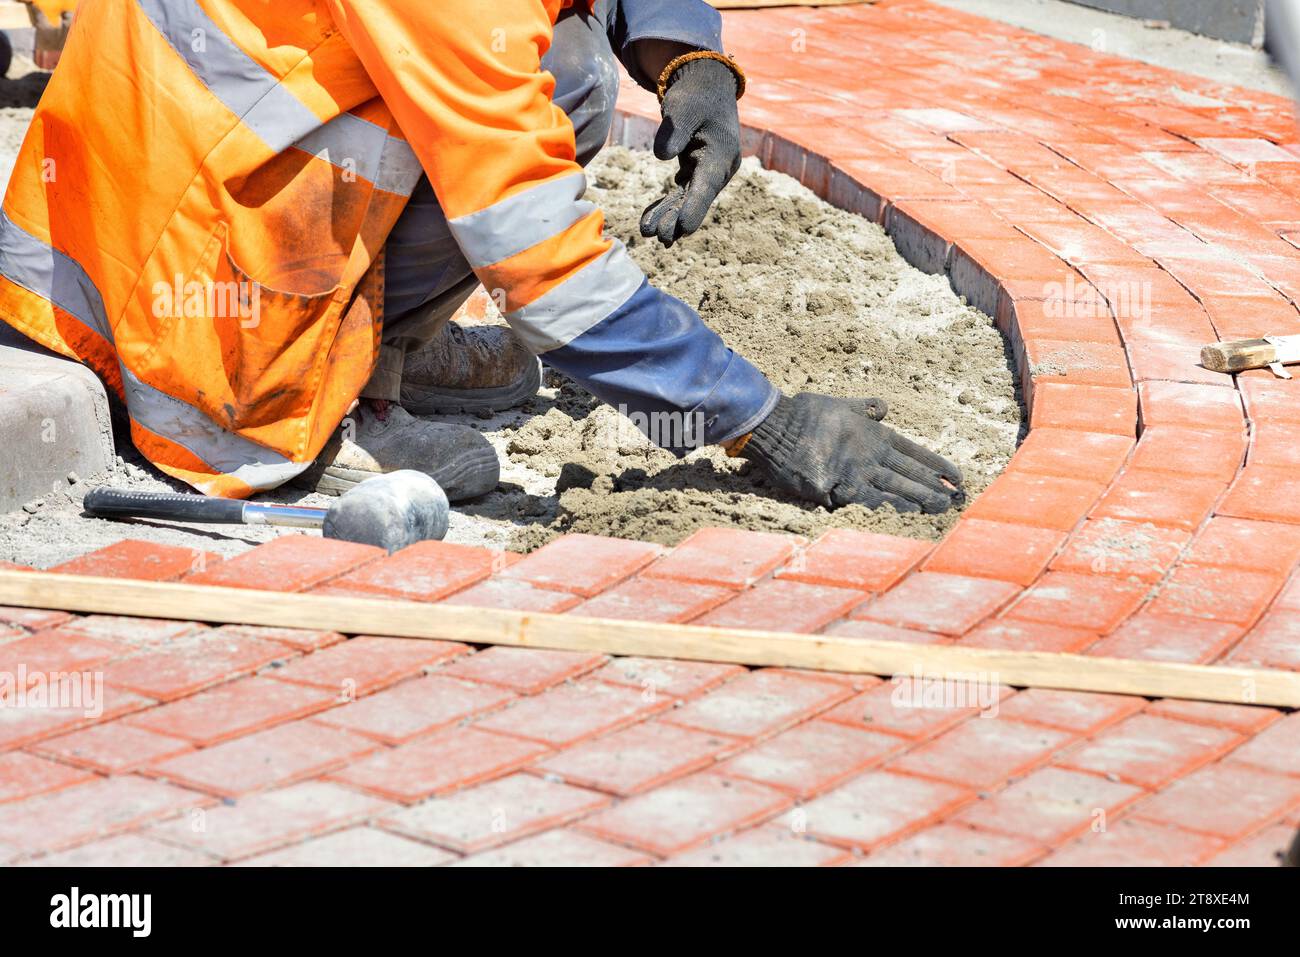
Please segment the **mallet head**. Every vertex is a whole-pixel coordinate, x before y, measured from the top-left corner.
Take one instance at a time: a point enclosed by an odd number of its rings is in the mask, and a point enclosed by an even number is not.
[[[449,503],[444,491],[430,475],[414,470],[398,470],[364,481],[346,492],[327,509],[321,533],[326,537],[383,547],[391,553],[419,541],[444,539],[449,527]]]

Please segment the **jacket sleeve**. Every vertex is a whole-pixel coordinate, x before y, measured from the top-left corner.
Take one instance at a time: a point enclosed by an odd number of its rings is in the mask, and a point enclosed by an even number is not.
[[[652,39],[670,40],[699,49],[722,52],[721,17],[717,10],[702,0],[610,0],[607,29],[611,45],[631,77],[644,89],[655,91],[657,78],[644,75],[637,59],[630,46],[639,40]]]
[[[603,214],[583,198],[587,179],[574,158],[574,132],[566,115],[552,103],[553,78],[540,67],[561,4],[554,0],[461,0],[455,4],[420,0],[329,0],[338,24],[419,157],[461,251],[520,338],[551,365],[627,415],[673,451],[726,441],[750,431],[773,407],[779,394],[761,373],[722,342],[688,305],[650,286],[619,241],[603,236]]]

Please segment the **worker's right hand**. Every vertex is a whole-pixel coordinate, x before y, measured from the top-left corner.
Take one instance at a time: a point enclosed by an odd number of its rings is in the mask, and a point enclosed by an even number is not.
[[[901,512],[942,513],[965,500],[960,470],[952,463],[879,423],[887,411],[883,400],[838,398],[803,392],[795,397],[782,396],[772,413],[755,430],[739,454],[756,462],[778,488],[830,509],[854,503],[874,508],[888,503]]]

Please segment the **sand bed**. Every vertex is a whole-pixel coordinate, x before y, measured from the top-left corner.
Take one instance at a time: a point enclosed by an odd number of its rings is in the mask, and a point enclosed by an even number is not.
[[[690,303],[726,341],[753,361],[784,391],[884,397],[890,406],[889,425],[951,458],[963,469],[973,498],[1005,467],[1022,433],[1025,420],[1003,340],[988,317],[961,302],[942,277],[924,274],[905,263],[879,226],[826,204],[793,180],[747,160],[699,233],[667,250],[639,236],[636,226],[642,207],[661,192],[672,171],[647,153],[611,148],[592,165],[590,197],[606,210],[609,231],[627,241],[633,257],[657,285]],[[610,410],[571,383],[554,378],[555,394],[536,403],[536,415],[516,429],[500,429],[501,445],[514,469],[548,478],[543,495],[534,488],[492,496],[512,501],[532,520],[512,536],[512,547],[534,547],[560,531],[575,531],[675,543],[702,526],[720,525],[812,535],[831,527],[853,527],[934,540],[951,527],[958,513],[930,516],[848,507],[831,512],[789,499],[768,487],[754,467],[706,448],[679,460],[647,443]],[[493,501],[483,506],[497,513],[502,503]]]
[[[791,179],[747,160],[699,233],[668,250],[640,238],[636,226],[642,208],[662,191],[673,170],[646,153],[610,148],[590,168],[591,198],[606,210],[609,231],[628,243],[632,255],[656,284],[690,303],[734,347],[756,363],[783,391],[883,397],[890,405],[888,424],[956,461],[964,471],[972,499],[1004,468],[1024,430],[1024,416],[1003,340],[988,317],[961,302],[941,276],[925,275],[905,263],[879,226],[827,205]],[[448,540],[522,550],[532,549],[567,531],[676,543],[700,527],[722,525],[812,536],[831,527],[851,527],[937,540],[958,515],[927,516],[851,507],[831,511],[794,501],[769,488],[752,465],[703,448],[680,460],[654,447],[614,411],[555,373],[548,373],[542,393],[525,407],[488,418],[459,418],[484,432],[503,456],[502,484],[494,493],[456,508]],[[79,477],[67,489],[0,518],[0,558],[44,567],[128,536],[231,555],[281,532],[271,528],[109,522],[81,517],[79,503],[88,485],[101,482],[140,489],[181,488],[149,467],[126,442],[118,442],[123,464],[111,476]],[[286,488],[265,498],[324,504],[329,500]]]

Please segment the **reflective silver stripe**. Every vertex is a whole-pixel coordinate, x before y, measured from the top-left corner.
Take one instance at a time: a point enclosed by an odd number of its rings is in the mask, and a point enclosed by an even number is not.
[[[202,411],[143,382],[121,363],[120,365],[130,417],[150,431],[186,449],[215,471],[239,479],[256,490],[274,488],[305,470],[311,463],[296,463],[277,453],[222,428]]]
[[[323,125],[318,117],[281,84],[280,80],[241,50],[194,0],[137,0],[144,13],[210,92],[276,154],[295,146],[344,169],[352,169],[382,190],[409,196],[421,172],[420,163],[408,143],[389,135],[383,128],[346,112]]]
[[[384,128],[349,113],[343,113],[293,144],[297,148],[342,169],[354,172],[382,190],[406,196],[411,194],[422,172],[419,160],[407,142],[390,135]]]
[[[374,182],[377,188],[405,196],[411,195],[424,172],[421,163],[408,142],[386,134],[386,140],[381,151],[378,171]]]
[[[507,314],[505,318],[528,347],[539,353],[565,345],[614,312],[639,289],[645,278],[644,272],[628,257],[623,243],[616,241],[605,253],[561,284],[530,304]]]
[[[530,248],[562,231],[589,214],[596,208],[592,203],[581,200],[587,185],[585,173],[575,172],[556,180],[548,181],[500,201],[485,209],[449,220],[452,233],[470,265],[477,268],[497,263]]]
[[[18,285],[49,300],[110,343],[113,339],[102,296],[92,280],[78,262],[21,228],[0,208],[0,273]]]
[[[209,91],[276,153],[280,153],[321,125],[320,119],[281,84],[278,78],[266,70],[236,45],[194,0],[136,0],[143,12]]]

